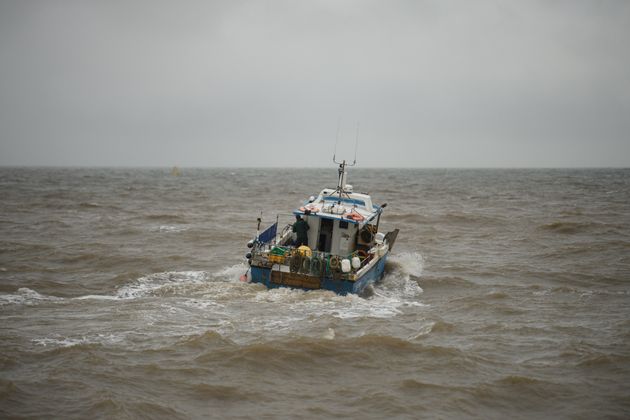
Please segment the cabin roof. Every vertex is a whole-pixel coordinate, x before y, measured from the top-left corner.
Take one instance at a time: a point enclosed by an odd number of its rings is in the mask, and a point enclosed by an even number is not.
[[[322,190],[318,196],[313,201],[307,200],[303,206],[293,211],[294,214],[299,215],[308,213],[321,218],[344,220],[350,223],[363,225],[375,219],[382,211],[382,207],[373,204],[370,195],[362,193],[356,193],[344,190],[340,195],[338,190],[326,188]]]

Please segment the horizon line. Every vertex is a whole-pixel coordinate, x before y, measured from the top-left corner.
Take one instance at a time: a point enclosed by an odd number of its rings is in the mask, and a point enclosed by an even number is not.
[[[176,168],[181,169],[268,169],[272,170],[281,169],[329,169],[338,165],[322,166],[217,166],[175,165],[4,165],[0,164],[0,168],[48,169],[170,169]],[[545,169],[549,170],[564,169],[630,169],[630,166],[402,166],[398,167],[392,166],[369,166],[355,167],[354,169],[398,169],[405,170],[424,169],[437,170],[435,169],[482,170],[496,169],[505,170],[540,170]]]

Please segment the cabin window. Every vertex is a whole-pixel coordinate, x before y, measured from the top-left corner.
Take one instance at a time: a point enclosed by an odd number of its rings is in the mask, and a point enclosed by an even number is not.
[[[348,225],[349,225],[348,221],[342,220],[340,221],[339,222],[339,228],[342,229],[348,229]]]

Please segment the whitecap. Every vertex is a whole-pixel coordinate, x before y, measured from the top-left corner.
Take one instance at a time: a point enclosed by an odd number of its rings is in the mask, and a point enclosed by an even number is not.
[[[168,225],[162,225],[157,228],[153,230],[165,233],[171,233],[187,231],[191,228],[186,226]]]
[[[235,282],[240,281],[240,277],[249,269],[245,263],[240,263],[230,266],[228,266],[214,273],[212,273],[212,277],[215,279],[230,282]]]
[[[84,338],[55,338],[46,337],[33,339],[31,341],[36,344],[45,347],[70,347],[83,344],[87,344],[88,340]]]
[[[332,328],[328,328],[328,330],[323,334],[322,338],[328,340],[333,340],[335,337],[335,330]]]
[[[185,271],[183,272],[170,272],[156,273],[142,277],[137,280],[132,284],[121,287],[117,292],[116,296],[121,299],[132,299],[154,295],[159,291],[165,289],[190,284],[198,284],[208,281],[208,273],[204,271]]]
[[[400,271],[407,275],[418,277],[422,275],[423,270],[425,261],[421,254],[414,252],[404,252],[397,254],[390,254],[388,261],[392,262],[400,267]]]
[[[87,344],[116,344],[122,342],[123,338],[114,334],[97,334],[78,337],[65,337],[57,335],[32,339],[31,341],[36,344],[45,347],[51,347],[55,348],[64,347],[70,347]]]
[[[53,296],[43,295],[32,289],[23,287],[25,288],[19,288],[15,293],[11,294],[6,294],[0,295],[0,305],[18,304],[31,305],[44,301],[60,301],[64,299],[62,298]]]
[[[116,300],[121,299],[117,296],[111,295],[84,295],[86,296],[81,296],[73,298],[71,299],[76,300]]]

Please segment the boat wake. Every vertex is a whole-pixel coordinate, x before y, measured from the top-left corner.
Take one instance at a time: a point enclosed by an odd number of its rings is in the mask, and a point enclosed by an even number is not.
[[[419,304],[418,298],[424,292],[418,282],[423,271],[424,264],[424,260],[421,254],[417,253],[403,253],[393,255],[389,258],[385,270],[385,278],[373,288],[373,293],[377,295],[386,296],[392,298],[400,298],[407,304],[415,305]]]
[[[0,295],[0,305],[20,304],[31,305],[43,302],[61,302],[67,299],[80,300],[126,300],[160,296],[186,296],[187,293],[204,292],[203,286],[215,283],[225,283],[224,288],[230,288],[240,284],[239,278],[247,269],[245,262],[225,267],[215,272],[199,271],[182,271],[154,273],[140,278],[119,288],[114,294],[97,294],[85,295],[72,298],[65,298],[41,294],[29,288],[20,288],[14,293]],[[395,300],[405,300],[409,303],[421,294],[422,290],[417,281],[422,273],[424,261],[419,253],[403,253],[391,256],[386,267],[384,279],[373,287],[370,293],[358,299],[339,296],[340,301],[356,300],[358,302],[365,301],[373,303],[378,300],[386,299]],[[331,298],[335,296],[324,291],[280,290],[262,290],[253,284],[248,287],[254,290],[253,301],[310,301],[309,294],[317,296],[318,300],[323,297]]]
[[[64,300],[63,298],[52,296],[43,295],[32,289],[24,287],[19,289],[14,293],[0,295],[0,306],[11,305],[26,305],[28,306],[35,305],[41,302],[48,301],[60,301]]]
[[[404,253],[390,258],[384,279],[373,285],[369,296],[348,295],[342,296],[326,290],[305,291],[287,288],[268,289],[259,284],[240,282],[239,277],[246,269],[245,263],[228,266],[214,272],[202,271],[184,271],[156,273],[141,277],[121,287],[112,294],[88,295],[71,298],[47,296],[30,289],[23,288],[12,294],[0,295],[0,305],[40,307],[45,312],[58,305],[73,304],[85,301],[84,317],[92,326],[53,335],[34,336],[31,341],[39,347],[54,348],[88,344],[149,346],[153,340],[161,343],[192,334],[201,334],[210,331],[234,342],[247,343],[298,337],[329,340],[357,337],[370,333],[378,333],[377,329],[364,327],[367,320],[392,318],[425,305],[420,300],[422,290],[417,281],[422,272],[423,260],[420,254]],[[135,321],[120,325],[102,324],[101,319],[110,319],[113,312]],[[408,337],[410,333],[406,330],[401,336]],[[145,337],[137,343],[139,336]]]
[[[0,295],[0,306],[14,304],[33,305],[44,302],[62,302],[68,299],[77,300],[128,300],[148,297],[181,296],[200,293],[204,294],[217,288],[209,290],[202,287],[216,283],[225,283],[224,288],[232,288],[240,284],[239,278],[247,269],[245,262],[225,267],[215,272],[199,271],[182,271],[154,273],[140,278],[119,288],[114,294],[92,294],[69,298],[65,298],[40,294],[36,291],[28,288],[20,288],[14,293]],[[339,302],[355,301],[373,305],[378,301],[388,300],[408,304],[420,303],[416,300],[423,291],[417,281],[422,273],[424,261],[419,253],[404,253],[391,256],[386,267],[384,279],[372,287],[371,291],[360,297],[337,296]],[[280,302],[285,301],[289,303],[298,301],[305,302],[316,300],[334,300],[335,295],[324,291],[306,291],[289,289],[271,290],[262,289],[251,283],[248,288],[255,291],[252,296],[253,301]],[[310,295],[316,296],[313,300]]]

